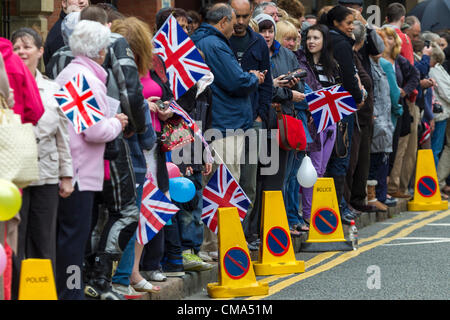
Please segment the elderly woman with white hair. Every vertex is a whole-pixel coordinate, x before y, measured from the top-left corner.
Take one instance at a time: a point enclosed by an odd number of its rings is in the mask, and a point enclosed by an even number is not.
[[[56,261],[56,280],[59,299],[80,300],[84,299],[84,293],[79,279],[71,284],[70,277],[74,273],[81,273],[85,249],[90,234],[92,210],[94,205],[94,192],[102,191],[105,169],[103,157],[106,143],[113,140],[121,133],[128,123],[126,115],[118,114],[111,118],[107,117],[116,113],[119,102],[106,96],[106,85],[107,73],[102,66],[109,43],[110,32],[108,28],[95,21],[81,21],[76,26],[69,40],[69,45],[75,58],[58,76],[55,81],[62,87],[77,75],[82,74],[90,87],[100,109],[106,117],[78,135],[73,126],[69,126],[70,147],[73,165],[73,171],[74,191],[70,197],[60,200],[58,211],[57,256]]]

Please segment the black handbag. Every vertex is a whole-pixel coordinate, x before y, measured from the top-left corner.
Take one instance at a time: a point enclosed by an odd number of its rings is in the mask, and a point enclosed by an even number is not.
[[[117,159],[120,151],[118,138],[114,139],[114,140],[107,143],[106,142],[104,156],[104,160],[112,161]]]
[[[336,126],[336,139],[334,147],[334,151],[335,155],[339,158],[346,158],[348,154],[349,141],[348,132],[348,123],[341,121],[339,121]]]

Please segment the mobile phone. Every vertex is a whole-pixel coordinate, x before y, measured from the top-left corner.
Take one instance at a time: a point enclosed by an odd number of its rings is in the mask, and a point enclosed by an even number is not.
[[[430,44],[430,40],[425,40],[424,43],[427,48],[429,48],[431,43]]]
[[[167,107],[162,100],[159,100],[154,103],[157,105],[160,110],[164,111]]]

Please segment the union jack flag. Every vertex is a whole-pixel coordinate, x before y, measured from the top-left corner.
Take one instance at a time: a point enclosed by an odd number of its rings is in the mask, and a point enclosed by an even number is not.
[[[150,241],[180,209],[172,203],[157,187],[148,180],[144,183],[143,194],[141,203],[140,216],[136,237],[139,244],[144,245]]]
[[[250,202],[247,196],[233,177],[227,167],[223,164],[221,164],[204,189],[203,194],[203,200],[202,221],[215,233],[217,233],[217,221],[218,217],[217,213],[219,208],[237,207],[241,222],[245,218]]]
[[[63,112],[72,124],[77,134],[81,133],[85,130],[94,125],[106,117],[101,110],[87,81],[84,75],[80,73],[63,86],[58,93],[55,93],[54,96],[60,107]]]
[[[419,145],[423,145],[429,138],[430,140],[431,134],[431,128],[427,122],[422,122],[423,126],[423,130],[424,130],[421,136],[419,141]]]
[[[198,82],[202,77],[210,72],[210,68],[205,63],[199,52],[193,42],[178,23],[176,19],[171,15],[153,38],[154,48],[154,53],[160,55],[164,62],[166,67],[168,76],[175,100],[177,100],[186,92]]]
[[[323,131],[328,127],[333,124],[352,114],[357,111],[356,103],[350,93],[345,90],[342,86],[337,85],[332,87],[322,89],[306,95],[306,99],[317,129],[317,134]]]

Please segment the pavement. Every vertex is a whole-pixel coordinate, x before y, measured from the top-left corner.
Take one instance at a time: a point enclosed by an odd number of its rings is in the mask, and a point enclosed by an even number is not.
[[[214,282],[218,282],[218,263],[213,263],[214,266],[211,270],[199,272],[186,272],[185,276],[181,277],[168,278],[166,282],[152,282],[152,284],[162,287],[160,293],[156,294],[145,293],[137,300],[182,300],[206,291],[206,287],[208,283]],[[373,224],[391,219],[403,212],[408,211],[407,205],[408,201],[404,199],[398,199],[398,203],[396,207],[390,207],[387,212],[362,213],[355,221],[358,230],[362,229]],[[307,233],[303,233],[301,237],[292,238],[292,241],[295,253],[300,253],[302,244],[306,241],[308,237]],[[249,251],[252,261],[258,261],[258,251]],[[349,227],[344,224],[344,235],[347,236]]]

